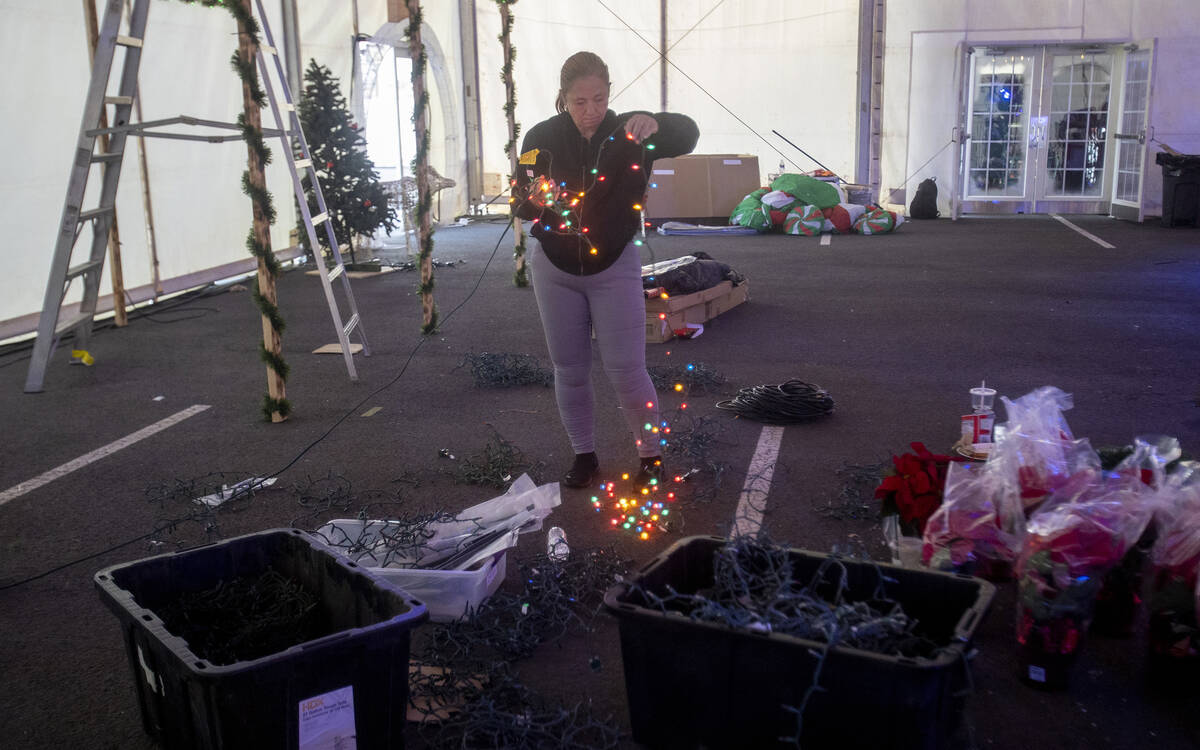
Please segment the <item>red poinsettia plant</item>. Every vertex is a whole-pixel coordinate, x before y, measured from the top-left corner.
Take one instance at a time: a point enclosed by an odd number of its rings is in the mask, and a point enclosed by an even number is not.
[[[913,442],[909,444],[913,451],[892,457],[893,473],[885,477],[875,491],[874,496],[882,502],[882,511],[885,515],[898,514],[903,528],[907,531],[914,531],[916,536],[922,534],[926,523],[942,502],[948,468],[951,462],[965,459],[930,452],[922,442]]]

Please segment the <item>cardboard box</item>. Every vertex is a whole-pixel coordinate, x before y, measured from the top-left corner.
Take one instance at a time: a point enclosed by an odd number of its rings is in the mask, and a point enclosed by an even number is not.
[[[483,183],[482,188],[484,196],[491,197],[499,195],[507,191],[507,187],[503,175],[499,173],[483,172]]]
[[[728,218],[734,207],[749,193],[761,186],[757,156],[729,154],[701,155],[694,154],[654,161],[647,195],[645,216],[649,219],[689,219]]]
[[[646,343],[663,343],[672,339],[676,329],[683,329],[688,323],[704,323],[748,300],[748,281],[735,286],[727,280],[715,286],[692,294],[671,296],[666,299],[656,298],[648,299],[646,303]]]

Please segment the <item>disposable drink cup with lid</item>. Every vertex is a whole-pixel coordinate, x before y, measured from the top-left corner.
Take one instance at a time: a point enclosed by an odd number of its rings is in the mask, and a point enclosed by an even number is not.
[[[970,389],[973,411],[977,412],[993,412],[994,399],[997,392],[995,389],[986,387],[985,382],[981,382],[981,385]]]

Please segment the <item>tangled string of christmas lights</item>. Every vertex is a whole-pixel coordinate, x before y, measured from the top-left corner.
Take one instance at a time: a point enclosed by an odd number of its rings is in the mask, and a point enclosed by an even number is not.
[[[877,565],[878,581],[871,598],[849,601],[848,569],[837,556],[826,557],[808,582],[799,582],[790,549],[746,537],[737,537],[714,552],[714,586],[694,594],[680,594],[669,586],[664,594],[636,586],[634,590],[648,606],[664,612],[681,612],[694,620],[719,623],[762,632],[780,633],[823,643],[833,643],[878,653],[916,658],[933,656],[939,646],[917,632],[918,622],[906,614],[900,604],[886,596],[886,577]]]
[[[294,579],[268,568],[262,574],[222,580],[209,589],[179,594],[157,610],[166,630],[186,641],[190,650],[198,657],[217,665],[228,665],[281,652],[293,646],[329,634],[315,613],[319,600],[318,595]]]
[[[864,464],[844,463],[835,473],[843,481],[836,496],[828,498],[814,509],[820,514],[836,520],[859,520],[876,518],[879,513],[879,506],[873,495],[874,489],[882,480],[885,468],[891,462],[883,461],[875,464]]]
[[[483,387],[498,387],[502,388],[529,385],[549,386],[553,384],[554,375],[552,370],[542,366],[539,360],[531,355],[516,353],[495,353],[484,352],[477,354],[467,353],[458,367],[469,366],[476,385]]]
[[[536,149],[522,156],[518,166],[525,165],[530,167],[527,183],[515,175],[510,181],[512,195],[509,201],[514,214],[527,205],[535,210],[539,216],[531,220],[533,225],[541,225],[545,232],[566,236],[572,236],[595,257],[600,251],[591,241],[585,219],[588,193],[607,180],[610,172],[625,168],[625,161],[621,165],[607,164],[606,158],[611,148],[614,160],[623,158],[622,146],[635,145],[634,136],[624,131],[623,122],[602,141],[595,160],[585,178],[590,181],[579,191],[568,190],[566,182],[552,180],[554,154],[547,149]],[[630,171],[647,172],[647,163],[653,161],[652,151],[656,148],[651,137],[640,142],[640,154],[627,164]],[[649,226],[641,217],[643,206],[638,198],[630,206],[630,210],[636,216],[639,227]],[[542,174],[532,175],[543,153],[546,158],[546,165]],[[650,247],[641,236],[635,236],[632,242],[636,247]],[[542,221],[547,212],[556,216],[557,225]]]
[[[647,369],[656,390],[673,390],[680,392],[686,390],[689,394],[696,395],[715,393],[727,382],[727,378],[719,372],[701,361],[682,365],[657,365]]]
[[[482,485],[503,489],[515,478],[527,472],[536,482],[536,473],[541,464],[530,460],[512,443],[503,438],[498,432],[494,431],[481,453],[461,459],[456,469],[451,473],[456,481],[463,484]],[[451,458],[447,451],[442,451],[444,457]]]
[[[157,506],[160,512],[151,532],[146,536],[147,551],[155,553],[216,541],[224,537],[221,525],[221,515],[246,511],[266,488],[263,483],[248,479],[245,472],[210,472],[196,477],[153,483],[146,487],[143,494],[148,503]]]
[[[410,680],[410,704],[423,719],[418,725],[422,739],[434,748],[610,748],[618,746],[619,735],[612,717],[596,717],[585,702],[568,705],[546,701],[518,682],[511,670],[511,662],[531,656],[535,649],[575,630],[589,632],[601,608],[605,590],[628,575],[631,562],[618,556],[612,548],[573,550],[568,554],[538,554],[518,561],[521,589],[519,594],[502,589],[462,619],[436,627],[424,643],[414,648],[413,663],[437,667],[416,669]]]

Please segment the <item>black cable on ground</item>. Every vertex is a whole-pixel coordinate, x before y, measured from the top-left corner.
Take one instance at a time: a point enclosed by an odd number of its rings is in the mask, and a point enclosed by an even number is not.
[[[423,334],[409,354],[396,376],[386,383],[368,394],[348,410],[323,433],[306,446],[281,468],[274,472],[262,476],[278,477],[294,465],[305,455],[333,432],[338,426],[352,415],[358,413],[362,406],[381,392],[395,384],[403,376],[416,354],[430,336]],[[132,538],[96,552],[59,565],[51,569],[17,581],[0,586],[0,591],[5,591],[26,584],[67,568],[107,554],[152,537],[160,533],[161,529],[157,528],[151,532]],[[511,220],[498,239],[496,245],[480,273],[479,277],[467,296],[447,314],[440,319],[442,326],[475,295],[497,253],[501,243],[512,225]]]
[[[734,398],[717,402],[716,407],[733,412],[739,416],[772,425],[785,425],[808,421],[831,414],[834,409],[834,401],[827,391],[817,385],[793,379],[778,385],[761,385],[741,389]]]
[[[209,284],[203,287],[184,293],[165,302],[139,308],[130,302],[134,309],[130,311],[130,320],[142,318],[161,323],[169,323],[201,316],[200,315],[166,321],[154,321],[152,317],[182,306],[203,297],[211,296],[217,291],[229,291],[214,284]],[[28,339],[0,346],[0,357],[8,356],[32,351],[36,339]],[[102,322],[93,323],[92,334],[117,327],[113,319],[109,318]],[[29,356],[25,356],[0,364],[0,368],[9,366],[15,362],[28,360]],[[215,308],[198,308],[206,312],[216,312]],[[63,336],[64,341],[74,336],[71,332]],[[152,306],[154,311],[148,312]]]

